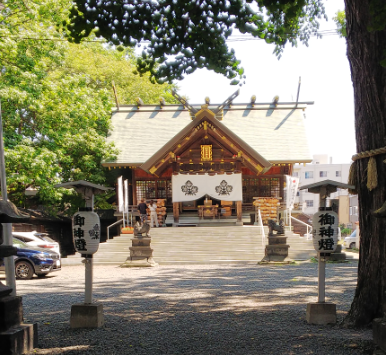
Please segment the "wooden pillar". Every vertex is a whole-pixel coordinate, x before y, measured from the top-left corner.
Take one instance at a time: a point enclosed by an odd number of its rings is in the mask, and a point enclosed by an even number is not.
[[[132,193],[133,197],[132,202],[133,205],[137,205],[137,201],[136,188],[135,171],[135,169],[132,169]]]
[[[179,222],[179,202],[173,202],[173,210],[174,224],[178,224]]]
[[[242,201],[236,201],[236,206],[237,220],[236,225],[243,225],[242,216]]]

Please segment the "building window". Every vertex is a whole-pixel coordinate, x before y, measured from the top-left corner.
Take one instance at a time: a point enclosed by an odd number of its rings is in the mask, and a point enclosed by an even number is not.
[[[353,208],[351,207],[349,207],[349,213],[351,217],[353,214]]]
[[[271,178],[271,187],[270,191],[271,197],[280,197],[280,179],[278,178]]]
[[[320,177],[327,177],[327,171],[320,171],[319,174]]]
[[[278,178],[262,178],[260,184],[261,182],[260,189],[260,195],[258,196],[265,197],[280,197],[280,179]]]
[[[281,188],[280,183],[280,178],[243,178],[243,203],[250,203],[254,202],[253,197],[280,197],[280,192]]]
[[[358,207],[357,206],[353,206],[353,215],[357,215],[358,213]]]
[[[293,177],[298,177],[298,172],[293,172]]]
[[[253,201],[253,197],[258,197],[260,196],[259,187],[259,179],[257,178],[247,178],[243,179],[243,202],[246,203],[252,203]]]
[[[172,203],[172,199],[171,180],[146,180],[142,181],[136,180],[136,186],[137,202],[139,203],[142,198],[146,200],[155,199],[166,199],[167,204]]]
[[[309,172],[305,172],[305,179],[309,179],[313,178],[313,171],[307,171]]]
[[[313,207],[313,202],[315,201],[311,200],[305,200],[307,208],[308,207]]]
[[[341,177],[341,171],[336,171],[336,177]]]

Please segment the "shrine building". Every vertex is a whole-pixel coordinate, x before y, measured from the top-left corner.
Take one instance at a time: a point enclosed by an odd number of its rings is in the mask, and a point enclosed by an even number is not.
[[[207,97],[204,104],[192,105],[174,92],[172,93],[182,104],[165,104],[161,97],[159,105],[145,105],[138,97],[136,105],[121,105],[114,110],[111,118],[112,128],[107,138],[107,142],[113,142],[119,153],[116,160],[103,162],[103,166],[113,169],[118,169],[123,178],[129,181],[129,196],[130,204],[135,205],[142,200],[163,199],[169,214],[173,214],[174,225],[179,223],[179,217],[185,213],[196,213],[202,218],[227,218],[234,216],[238,225],[242,224],[242,212],[253,210],[253,202],[255,197],[275,197],[284,202],[285,175],[291,175],[294,163],[308,163],[312,161],[309,149],[304,123],[306,107],[314,102],[278,102],[278,96],[271,103],[256,103],[254,95],[249,103],[240,104],[233,103],[238,91],[221,104],[212,104]]]

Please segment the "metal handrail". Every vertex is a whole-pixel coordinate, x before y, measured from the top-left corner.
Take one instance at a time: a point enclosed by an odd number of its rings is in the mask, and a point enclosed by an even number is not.
[[[115,222],[107,227],[107,240],[109,240],[110,239],[109,232],[110,227],[112,227],[118,224],[123,223],[123,219],[122,219],[120,220],[119,220]]]
[[[307,228],[307,232],[306,236],[307,235],[306,239],[308,240],[312,239],[312,234],[309,233],[309,229],[310,227],[312,232],[312,226],[292,216],[291,215],[291,219],[292,219],[306,226]]]

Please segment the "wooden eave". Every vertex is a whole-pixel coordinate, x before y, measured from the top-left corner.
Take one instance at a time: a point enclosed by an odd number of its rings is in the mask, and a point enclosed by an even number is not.
[[[112,168],[116,169],[117,168],[127,168],[134,169],[142,165],[142,163],[126,163],[108,162],[102,162],[101,165],[110,169]]]
[[[215,117],[215,115],[211,110],[203,108],[197,112],[194,119],[151,157],[145,163],[140,166],[140,168],[158,177],[166,167],[171,163],[176,161],[176,157],[186,150],[194,142],[201,138],[204,132],[209,135],[221,145],[225,148],[234,153],[250,170],[254,171],[257,175],[266,172],[272,165],[250,146],[218,120]]]
[[[273,165],[290,164],[300,164],[311,163],[313,159],[298,159],[294,160],[270,160],[270,163]]]

